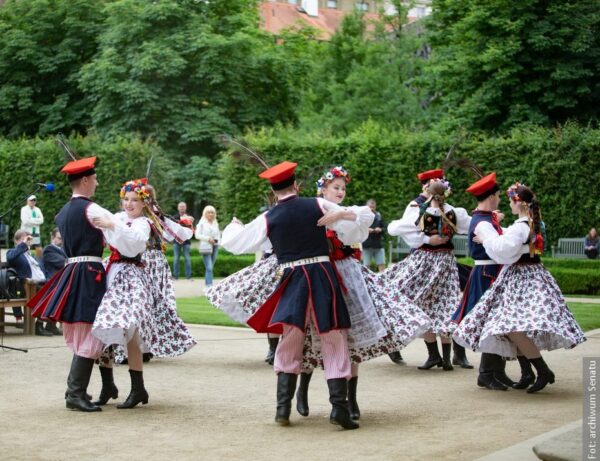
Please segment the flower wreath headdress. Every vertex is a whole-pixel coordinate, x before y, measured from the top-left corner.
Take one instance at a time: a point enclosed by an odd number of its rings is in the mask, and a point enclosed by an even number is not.
[[[518,182],[516,182],[507,189],[506,193],[509,199],[513,201],[514,202],[518,202],[522,201],[522,200],[517,191],[520,186],[522,186],[522,184]]]
[[[131,180],[124,183],[120,191],[120,196],[122,200],[128,192],[135,192],[141,200],[147,202],[151,196],[149,191],[147,187],[146,187],[148,183],[147,178],[140,178]]]
[[[350,182],[351,178],[349,174],[346,169],[342,166],[336,166],[328,170],[316,183],[317,189],[317,193],[319,196],[322,192],[322,189],[330,182],[337,178],[344,178],[346,184]]]

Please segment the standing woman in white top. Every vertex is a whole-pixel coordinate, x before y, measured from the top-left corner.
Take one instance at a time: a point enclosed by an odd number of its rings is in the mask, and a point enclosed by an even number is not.
[[[536,392],[553,383],[556,378],[541,356],[540,350],[553,350],[559,348],[572,348],[586,340],[583,333],[566,304],[560,289],[552,276],[541,263],[540,258],[544,244],[541,228],[541,215],[538,201],[531,189],[517,182],[507,190],[512,213],[520,217],[501,235],[478,226],[475,241],[483,245],[487,254],[499,264],[505,265],[496,280],[454,332],[454,338],[458,343],[470,348],[507,357],[517,357],[521,366],[522,376],[519,382],[512,386],[517,389],[528,388],[527,393]],[[532,363],[537,372],[537,380],[531,367]]]
[[[220,241],[221,235],[216,217],[216,209],[212,206],[208,205],[204,209],[200,220],[196,228],[195,236],[200,242],[199,247],[199,251],[202,257],[205,268],[205,283],[206,287],[212,286],[214,265],[216,261],[218,252],[218,242]]]

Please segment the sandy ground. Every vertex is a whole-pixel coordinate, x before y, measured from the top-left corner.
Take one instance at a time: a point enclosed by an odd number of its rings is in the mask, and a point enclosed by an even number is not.
[[[60,337],[25,337],[10,329],[3,337],[4,345],[28,348],[28,353],[0,350],[0,413],[3,423],[0,433],[0,460],[15,460],[322,460],[342,457],[363,460],[472,460],[582,418],[582,356],[600,356],[600,330],[589,333],[587,342],[572,351],[556,351],[546,354],[547,361],[556,374],[557,382],[538,394],[529,395],[521,391],[494,392],[476,388],[476,371],[457,369],[449,373],[441,370],[422,371],[415,369],[425,358],[425,348],[421,341],[413,342],[403,353],[408,365],[396,365],[384,356],[361,365],[358,394],[362,415],[358,431],[343,431],[327,422],[330,408],[323,373],[318,369],[310,386],[310,417],[304,418],[293,411],[291,426],[283,428],[274,424],[276,379],[271,368],[263,362],[267,344],[265,337],[244,329],[190,326],[199,343],[193,350],[179,358],[154,360],[147,364],[144,375],[151,402],[132,410],[117,410],[115,404],[126,398],[130,385],[126,366],[116,367],[115,376],[121,394],[99,413],[89,414],[66,410],[63,397],[71,355]],[[100,375],[95,369],[89,391],[96,396],[100,389]],[[519,364],[512,362],[507,367],[510,376],[517,377]],[[468,353],[471,362],[478,362],[477,354]]]

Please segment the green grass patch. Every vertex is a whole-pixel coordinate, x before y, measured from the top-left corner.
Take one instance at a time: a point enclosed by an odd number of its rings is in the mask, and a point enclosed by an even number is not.
[[[568,303],[568,305],[578,323],[584,331],[587,331],[600,328],[600,304],[582,303]]]
[[[210,304],[206,297],[202,296],[193,298],[181,298],[177,299],[177,310],[179,315],[185,323],[196,324],[246,327],[242,325],[232,320],[224,313]]]
[[[193,298],[181,298],[177,299],[177,308],[179,316],[187,323],[194,324],[217,325],[241,327],[247,327],[233,321],[228,316],[218,309],[213,307],[208,301],[205,296]],[[600,304],[582,303],[568,303],[570,309],[583,330],[587,331],[600,328]]]

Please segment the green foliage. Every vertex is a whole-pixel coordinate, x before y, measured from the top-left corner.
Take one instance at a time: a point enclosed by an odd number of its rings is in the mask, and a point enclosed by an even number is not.
[[[0,138],[0,183],[4,187],[0,199],[0,211],[6,210],[16,203],[16,207],[4,220],[14,231],[20,227],[20,208],[25,205],[26,197],[35,189],[38,182],[53,182],[57,189],[52,193],[38,192],[38,205],[44,215],[45,223],[42,227],[42,237],[46,244],[49,240],[48,235],[54,226],[53,218],[71,196],[71,191],[65,176],[59,172],[65,162],[63,153],[56,145],[53,139],[38,138],[10,140]],[[109,142],[103,141],[97,136],[91,135],[87,137],[74,136],[69,139],[70,146],[82,157],[96,155],[99,159],[97,170],[99,184],[94,199],[107,209],[117,211],[119,207],[119,190],[124,181],[131,178],[141,177],[145,174],[147,161],[150,157],[154,157],[154,173],[151,179],[160,193],[166,186],[164,153],[155,145],[132,136],[118,137]]]
[[[102,133],[138,131],[143,137],[152,137],[179,161],[184,161],[188,155],[208,156],[215,151],[214,137],[223,132],[235,133],[246,127],[272,124],[276,121],[293,121],[296,98],[291,76],[295,73],[271,37],[257,28],[256,0],[179,1],[162,0],[151,2],[144,0],[121,0],[108,4],[106,26],[100,37],[100,49],[95,58],[82,69],[81,86],[94,102],[92,117],[94,126]]]
[[[600,269],[569,269],[558,267],[549,267],[549,270],[557,282],[560,288],[563,293],[574,294],[600,295]]]
[[[219,252],[213,271],[214,277],[226,277],[254,263],[255,259],[255,255],[233,255],[221,249]],[[192,277],[204,277],[205,270],[202,258],[197,249],[197,241],[192,241],[192,247],[190,251],[192,267]],[[173,267],[173,254],[171,248],[167,253],[167,257],[170,267]],[[183,274],[184,267],[183,256],[180,256],[180,274]]]
[[[88,97],[77,87],[78,75],[82,65],[89,61],[97,49],[97,38],[104,19],[104,0],[8,0],[0,9],[0,136],[17,137],[23,135],[33,136],[38,135],[43,136],[61,131],[67,133],[72,131],[85,132],[90,125],[92,105]]]
[[[435,0],[432,5],[434,14],[427,20],[428,39],[432,47],[432,59],[423,83],[429,90],[443,125],[490,130],[505,130],[521,122],[530,122],[547,125],[572,119],[586,122],[598,118],[600,103],[600,13],[596,0],[582,0],[575,2],[546,2],[535,0],[489,2],[477,0]]]
[[[405,130],[392,131],[370,121],[347,135],[336,136],[316,132],[305,134],[290,129],[264,130],[246,135],[246,140],[257,149],[273,164],[286,159],[299,162],[298,176],[304,183],[304,195],[314,195],[314,183],[326,167],[342,164],[348,169],[353,179],[347,190],[346,204],[362,204],[369,198],[376,198],[380,212],[388,222],[399,217],[408,203],[421,191],[415,176],[417,172],[439,166],[456,137],[434,131],[416,132]],[[500,188],[506,188],[517,180],[530,185],[539,196],[550,245],[562,237],[584,236],[590,228],[599,224],[594,221],[600,214],[600,206],[594,194],[589,192],[600,182],[600,130],[584,128],[572,123],[555,129],[548,129],[534,126],[515,128],[504,136],[488,136],[481,134],[465,140],[459,147],[455,155],[469,158],[486,171],[497,171]],[[253,219],[265,202],[268,185],[256,177],[258,169],[224,156],[218,166],[221,180],[217,194],[222,223],[234,215],[243,220]],[[462,170],[451,168],[446,172],[452,184],[454,193],[449,203],[471,210],[476,204],[473,198],[463,190],[477,178]],[[503,199],[501,205],[508,222],[512,221],[507,201]]]

